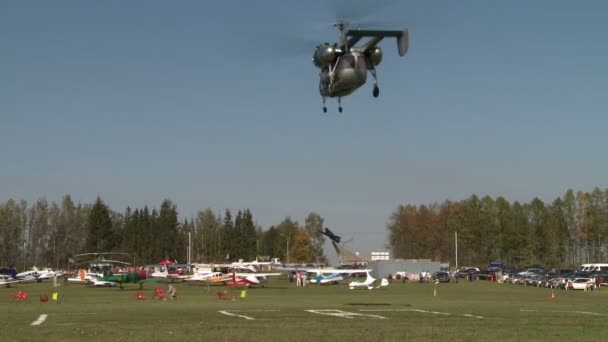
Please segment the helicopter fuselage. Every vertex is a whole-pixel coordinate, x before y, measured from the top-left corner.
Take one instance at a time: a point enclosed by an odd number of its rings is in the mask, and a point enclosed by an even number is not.
[[[325,97],[341,97],[349,95],[366,83],[369,62],[365,56],[359,53],[350,52],[343,55],[338,56],[335,61],[322,69],[320,73],[319,90],[321,95]]]

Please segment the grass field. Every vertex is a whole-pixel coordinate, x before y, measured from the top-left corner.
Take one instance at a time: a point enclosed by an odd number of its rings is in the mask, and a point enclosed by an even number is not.
[[[345,285],[296,287],[283,279],[272,279],[265,288],[248,289],[245,300],[219,300],[216,291],[231,290],[227,287],[180,283],[175,285],[178,291],[178,300],[162,301],[151,298],[155,287],[168,287],[163,283],[145,284],[145,300],[136,300],[137,285],[129,285],[123,290],[115,288],[90,288],[80,285],[59,286],[59,302],[40,303],[39,295],[53,293],[52,284],[17,284],[10,288],[0,288],[0,305],[2,309],[0,324],[0,341],[209,341],[215,339],[223,341],[391,341],[396,340],[451,341],[598,341],[608,339],[608,288],[593,292],[573,291],[556,291],[556,303],[551,301],[551,290],[508,284],[499,284],[482,281],[437,285],[437,297],[433,296],[434,284],[425,284],[393,282],[389,287],[377,290],[349,290]],[[27,292],[29,297],[25,302],[9,299],[19,290]],[[36,326],[30,325],[43,314],[48,315],[45,321]],[[238,297],[239,289],[233,292]]]

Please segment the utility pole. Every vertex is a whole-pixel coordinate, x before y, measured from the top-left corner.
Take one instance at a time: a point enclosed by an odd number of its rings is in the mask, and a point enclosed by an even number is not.
[[[457,229],[455,232],[455,268],[458,269],[458,238]]]
[[[187,263],[190,264],[191,262],[191,232],[188,232],[188,242],[187,259],[188,259]]]
[[[286,252],[287,250],[286,258],[286,263],[289,263],[289,243],[291,235],[291,233],[287,235],[286,235],[282,233],[280,235],[286,238]]]

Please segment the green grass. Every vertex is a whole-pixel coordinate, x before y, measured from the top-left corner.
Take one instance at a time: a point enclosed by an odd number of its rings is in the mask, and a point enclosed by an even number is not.
[[[60,302],[40,303],[39,296],[53,292],[52,284],[22,284],[0,289],[0,341],[208,341],[216,339],[223,341],[400,341],[405,340],[448,341],[601,341],[608,337],[608,288],[593,292],[573,291],[556,291],[557,302],[551,302],[551,290],[507,284],[481,282],[438,285],[437,297],[433,296],[434,284],[423,284],[394,282],[387,288],[376,290],[350,290],[344,285],[298,288],[283,279],[274,279],[264,288],[248,289],[246,300],[228,301],[217,299],[216,292],[231,289],[221,286],[205,286],[198,284],[176,283],[179,298],[175,301],[160,301],[151,298],[154,287],[166,288],[167,284],[146,284],[144,301],[136,301],[137,285],[129,285],[123,290],[112,288],[90,288],[79,285],[62,286],[58,288]],[[350,319],[311,313],[305,310],[329,310],[333,309],[359,314],[380,315],[383,319],[362,315]],[[19,290],[27,292],[30,299],[20,302],[9,298]],[[47,320],[39,326],[30,325],[41,314],[48,314]],[[250,320],[220,314],[221,310],[254,318]],[[466,313],[484,318],[465,317]],[[450,314],[435,314],[426,310]]]

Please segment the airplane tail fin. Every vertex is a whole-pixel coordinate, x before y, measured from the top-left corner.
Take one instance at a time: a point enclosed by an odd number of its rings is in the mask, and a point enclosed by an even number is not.
[[[371,285],[376,279],[371,276],[370,272],[367,272],[367,277],[365,283],[366,281],[366,283]]]

